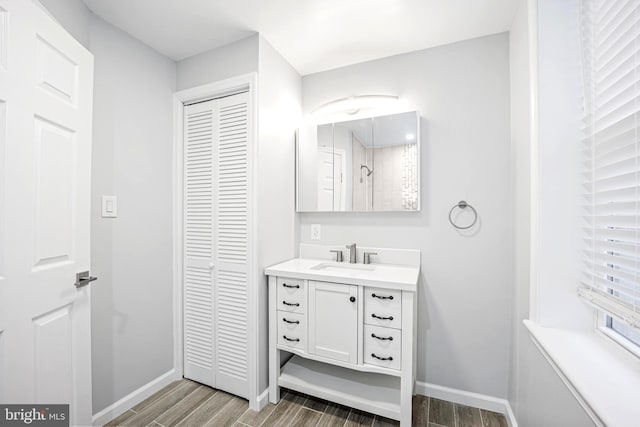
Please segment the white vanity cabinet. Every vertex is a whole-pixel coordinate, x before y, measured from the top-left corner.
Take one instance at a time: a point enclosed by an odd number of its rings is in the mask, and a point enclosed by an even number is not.
[[[358,409],[401,421],[401,427],[411,426],[411,413],[415,376],[415,353],[416,285],[419,268],[412,272],[408,283],[394,283],[390,281],[362,280],[353,277],[327,276],[303,269],[292,271],[277,268],[288,264],[284,263],[265,270],[269,277],[269,401],[277,403],[280,397],[280,387],[284,387]],[[385,276],[384,266],[376,266],[382,277],[395,278],[392,270]],[[399,273],[407,273],[398,266]],[[302,260],[296,260],[298,268]]]

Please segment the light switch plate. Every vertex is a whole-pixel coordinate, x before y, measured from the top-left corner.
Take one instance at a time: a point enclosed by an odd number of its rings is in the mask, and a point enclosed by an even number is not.
[[[102,218],[117,218],[117,196],[110,196],[102,195]]]
[[[311,237],[310,235],[311,240],[321,240],[321,225],[319,224],[311,224]]]

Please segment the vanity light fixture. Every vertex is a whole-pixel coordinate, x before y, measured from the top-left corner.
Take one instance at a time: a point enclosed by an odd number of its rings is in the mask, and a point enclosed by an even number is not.
[[[337,99],[323,104],[312,111],[312,114],[317,115],[323,115],[341,113],[346,113],[352,115],[356,114],[363,109],[369,109],[386,108],[396,103],[399,99],[399,97],[394,95],[383,95],[370,94],[366,95],[358,95]]]

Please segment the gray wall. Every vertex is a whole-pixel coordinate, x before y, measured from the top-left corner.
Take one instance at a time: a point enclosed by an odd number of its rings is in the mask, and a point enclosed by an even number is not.
[[[510,32],[512,157],[512,177],[514,200],[515,276],[513,300],[514,312],[509,397],[512,408],[521,427],[547,426],[552,427],[582,427],[594,424],[531,340],[521,320],[530,318],[529,308],[530,304],[531,184],[531,163],[530,114],[531,110],[530,37],[537,37],[537,30],[546,32],[541,41],[540,54],[547,55],[550,43],[561,47],[560,39],[571,43],[571,37],[550,37],[549,31],[565,31],[575,25],[575,15],[570,8],[575,7],[575,2],[555,2],[551,0],[519,0],[519,8]],[[553,96],[549,92],[540,99],[540,108],[553,112],[552,104],[560,99],[568,100],[570,106],[573,94],[564,91],[572,86],[563,82],[559,83],[555,72],[562,71],[562,67],[555,69],[563,62],[557,60],[540,62],[540,85],[553,88]],[[541,9],[539,28],[531,28],[529,6],[536,8],[539,2]],[[561,25],[547,25],[549,17],[566,21]],[[566,58],[572,56],[568,51],[560,56]],[[547,127],[547,120],[540,125]]]
[[[34,0],[34,2],[41,4],[48,13],[52,16],[77,40],[88,49],[90,48],[90,20],[92,13],[84,4],[81,0]]]
[[[94,413],[104,408],[173,368],[172,279],[172,181],[173,120],[172,98],[175,87],[175,63],[98,18],[91,20],[91,49],[95,56],[95,71],[92,206],[92,271],[101,279],[92,289],[93,387]],[[100,201],[103,194],[118,196],[118,219],[100,219]]]
[[[179,61],[177,65],[177,91],[221,80],[246,73],[258,71],[259,36],[256,34],[246,38]]]
[[[258,261],[261,272],[267,267],[295,257],[298,249],[298,216],[295,212],[295,136],[295,131],[301,115],[301,77],[293,68],[263,37],[259,38],[259,68],[258,85],[259,107],[258,162]],[[266,277],[262,273],[258,276],[260,336],[259,356],[259,393],[268,388],[268,301]]]
[[[310,243],[310,224],[322,223],[322,244],[344,244],[352,242],[371,247],[417,248],[423,253],[418,293],[418,380],[463,390],[501,397],[507,397],[510,335],[512,271],[511,216],[512,204],[509,180],[509,64],[508,33],[495,35],[373,61],[303,77],[303,112],[308,113],[325,102],[354,94],[389,93],[398,95],[412,108],[420,111],[422,118],[421,185],[422,211],[417,213],[361,213],[301,214],[301,240]],[[452,228],[447,219],[450,208],[463,198],[471,203],[480,214],[479,229],[474,233],[461,233]]]
[[[92,14],[80,0],[42,0],[42,4],[67,30],[93,53],[95,62],[94,87],[91,236],[92,273],[100,278],[92,288],[92,350],[93,412],[96,413],[173,368],[172,299],[172,96],[175,89],[176,64],[158,53]],[[100,217],[101,195],[116,195],[118,199],[118,219],[104,219]]]

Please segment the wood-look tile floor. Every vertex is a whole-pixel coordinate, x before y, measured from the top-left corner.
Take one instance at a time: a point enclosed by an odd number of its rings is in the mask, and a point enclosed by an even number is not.
[[[108,423],[104,426],[199,427],[222,427],[226,426],[241,427],[373,427],[399,426],[398,422],[298,393],[282,389],[280,402],[276,405],[270,404],[259,413],[248,409],[248,401],[185,379],[172,383]],[[506,418],[501,414],[423,396],[417,394],[413,401],[413,426],[440,427],[507,427]]]

